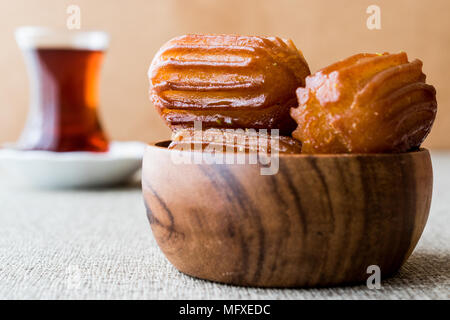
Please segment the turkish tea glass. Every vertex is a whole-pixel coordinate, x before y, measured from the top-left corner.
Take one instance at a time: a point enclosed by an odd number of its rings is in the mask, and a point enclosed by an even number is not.
[[[24,56],[30,80],[30,102],[28,118],[17,147],[26,150],[42,150],[60,152],[82,151],[97,152],[104,152],[108,150],[108,140],[102,128],[98,114],[98,91],[99,73],[105,51],[109,43],[109,37],[107,33],[99,31],[78,32],[68,31],[60,31],[48,28],[38,27],[21,27],[15,32],[16,40]]]

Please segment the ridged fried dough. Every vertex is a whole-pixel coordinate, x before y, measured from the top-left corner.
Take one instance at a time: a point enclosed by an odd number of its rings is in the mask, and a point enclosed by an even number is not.
[[[166,123],[174,130],[191,127],[194,121],[202,121],[203,128],[255,128],[280,129],[281,132],[290,134],[295,127],[295,123],[289,115],[290,108],[297,105],[295,91],[299,87],[304,85],[305,77],[310,74],[309,68],[302,54],[295,46],[291,40],[286,40],[275,37],[263,37],[228,35],[185,35],[171,40],[162,47],[154,58],[149,71],[151,100]]]
[[[429,132],[434,121],[437,107],[434,87],[425,83],[425,76],[422,72],[422,63],[419,59],[409,62],[405,52],[397,54],[358,54],[324,68],[306,79],[306,87],[297,89],[299,107],[291,110],[291,115],[299,125],[292,135],[303,143],[302,152],[307,153],[366,153],[403,152],[419,147]]]
[[[211,128],[203,131],[196,131],[192,128],[177,130],[172,136],[172,141],[168,149],[196,150],[197,149],[204,151],[208,149],[223,152],[245,152],[274,153],[272,152],[292,154],[301,152],[301,143],[293,138],[284,136],[272,137],[269,132],[265,133],[242,129],[238,130],[220,129]]]

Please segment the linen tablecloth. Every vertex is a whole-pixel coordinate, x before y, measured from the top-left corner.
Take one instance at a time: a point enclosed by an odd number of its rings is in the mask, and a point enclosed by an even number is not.
[[[431,211],[424,233],[413,254],[395,277],[383,281],[381,289],[368,289],[365,285],[316,289],[268,289],[236,287],[195,279],[180,273],[165,259],[153,238],[146,215],[138,182],[123,187],[95,190],[38,190],[15,185],[0,171],[0,299],[375,299],[450,299],[450,153],[434,152],[432,156],[434,171],[434,187]]]

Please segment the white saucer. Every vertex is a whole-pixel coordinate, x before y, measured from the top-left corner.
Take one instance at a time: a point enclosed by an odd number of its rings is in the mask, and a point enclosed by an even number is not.
[[[141,166],[146,144],[138,142],[111,142],[109,151],[105,153],[79,152],[24,151],[10,148],[0,149],[0,168],[5,172],[10,174],[12,178],[24,183],[38,187],[57,188],[70,188],[103,187],[116,185],[127,181]]]

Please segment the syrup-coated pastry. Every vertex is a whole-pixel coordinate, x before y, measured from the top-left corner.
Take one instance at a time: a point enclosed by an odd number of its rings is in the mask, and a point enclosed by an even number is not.
[[[358,54],[324,68],[306,79],[306,87],[297,89],[299,107],[291,110],[291,115],[299,125],[292,135],[302,142],[302,153],[356,153],[401,152],[412,150],[419,147],[429,132],[434,121],[437,107],[434,87],[425,83],[425,76],[422,72],[422,63],[419,59],[409,62],[406,53],[396,54]]]
[[[289,115],[290,108],[297,105],[295,90],[304,85],[305,77],[310,74],[308,66],[302,54],[295,46],[291,40],[286,40],[275,37],[264,37],[229,35],[185,35],[171,40],[162,47],[154,58],[149,71],[151,98],[160,115],[173,130],[192,127],[194,121],[202,121],[203,128],[255,128],[280,129],[281,132],[290,134],[295,127],[295,123]]]
[[[293,138],[285,136],[278,136],[274,137],[270,135],[270,129],[266,134],[252,129],[248,130],[241,129],[235,130],[211,128],[203,131],[196,131],[192,128],[188,128],[178,130],[172,134],[172,140],[169,149],[195,150],[197,146],[200,150],[211,150],[225,152],[247,152],[272,153],[272,152],[293,154],[301,152],[301,143]]]

